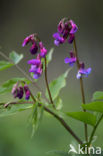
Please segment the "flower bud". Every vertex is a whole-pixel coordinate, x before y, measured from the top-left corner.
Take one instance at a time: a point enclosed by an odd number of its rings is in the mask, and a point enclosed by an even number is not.
[[[25,99],[28,100],[29,100],[30,96],[30,91],[28,85],[25,84],[24,87],[25,95]]]

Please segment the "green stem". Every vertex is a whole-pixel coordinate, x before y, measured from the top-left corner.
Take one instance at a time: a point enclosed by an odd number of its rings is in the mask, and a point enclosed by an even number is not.
[[[54,108],[55,108],[55,107],[52,97],[49,87],[47,75],[47,64],[46,55],[44,59],[45,61],[45,80],[48,93],[50,101]]]
[[[89,147],[91,143],[94,135],[98,126],[100,123],[103,117],[103,113],[100,118],[94,127],[92,132],[90,138],[88,145]]]
[[[85,104],[85,95],[84,91],[83,80],[81,76],[80,81],[80,85],[82,98],[82,103]],[[77,62],[76,60],[78,71],[80,68],[80,67],[78,55],[76,43],[76,42],[75,38],[73,42],[74,45],[74,49],[77,60]],[[85,132],[85,138],[88,143],[88,133],[87,124],[84,124]],[[87,110],[83,109],[84,112],[87,112],[85,111]]]

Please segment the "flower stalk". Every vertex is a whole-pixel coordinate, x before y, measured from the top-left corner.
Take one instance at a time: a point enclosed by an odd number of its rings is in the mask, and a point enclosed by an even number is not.
[[[75,37],[73,43],[74,47],[74,51],[77,59],[76,62],[78,70],[80,69],[80,65],[78,55],[76,43]],[[81,76],[80,79],[80,86],[82,98],[82,103],[85,104],[85,95],[84,91],[83,80]],[[85,139],[88,143],[88,131],[87,124],[84,124],[85,132]],[[87,112],[85,111],[87,110],[83,109],[84,112]]]
[[[46,55],[44,59],[45,61],[45,80],[48,93],[50,101],[50,102],[53,106],[55,109],[55,107],[52,97],[49,87],[47,75],[47,62]]]

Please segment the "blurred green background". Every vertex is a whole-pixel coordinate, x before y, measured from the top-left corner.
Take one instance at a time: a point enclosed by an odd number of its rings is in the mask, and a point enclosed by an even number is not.
[[[74,20],[78,27],[78,31],[76,35],[79,55],[81,60],[85,61],[87,67],[92,66],[92,72],[90,76],[84,80],[86,99],[87,103],[90,99],[91,100],[93,92],[97,90],[103,90],[103,76],[102,72],[103,66],[103,0],[89,0],[48,0],[7,0],[9,1],[0,0],[0,47],[3,52],[8,55],[12,50],[14,50],[25,55],[24,60],[19,64],[27,73],[29,68],[26,62],[31,58],[28,47],[22,48],[21,44],[24,38],[28,35],[37,32],[43,41],[48,50],[52,47],[54,47],[53,42],[52,34],[56,31],[57,25],[61,18],[65,17],[69,17]],[[57,121],[46,114],[45,115],[41,124],[38,131],[32,139],[30,137],[31,130],[27,127],[28,121],[29,111],[25,111],[9,117],[0,118],[0,156],[42,156],[46,155],[46,152],[53,150],[69,150],[69,144],[75,141]],[[81,98],[79,82],[75,77],[76,73],[76,68],[73,68],[68,77],[67,81],[67,85],[61,93],[63,100],[64,106],[64,110],[69,111],[75,111],[80,110]],[[73,46],[66,44],[59,47],[55,47],[52,63],[49,65],[49,69],[48,73],[49,77],[49,81],[55,78],[65,71],[69,66],[64,64],[64,58],[69,55],[69,51]],[[12,69],[0,72],[0,85],[6,80],[12,77],[21,76],[23,75],[14,67],[10,68]],[[68,124],[75,130],[79,137],[84,138],[83,131],[84,127],[82,123],[68,118]],[[103,147],[103,121],[95,134],[99,136],[95,145]],[[5,96],[0,94],[0,101],[6,101],[12,99],[12,97],[10,94]],[[44,89],[46,85],[42,77],[39,81],[39,85]],[[32,89],[34,93],[38,90]],[[91,127],[89,127],[89,132],[90,134]],[[4,58],[0,57],[0,61]]]

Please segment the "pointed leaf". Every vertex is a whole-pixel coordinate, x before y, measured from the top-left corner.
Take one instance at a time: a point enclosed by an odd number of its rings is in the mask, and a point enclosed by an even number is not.
[[[0,71],[4,70],[13,66],[14,65],[6,61],[0,61]]]
[[[93,100],[103,100],[103,91],[96,91],[93,95]]]
[[[56,110],[61,110],[63,106],[62,99],[58,96],[55,100]]]
[[[14,51],[12,51],[9,56],[9,58],[15,63],[13,64],[18,64],[23,58],[23,54],[19,54]]]
[[[69,72],[71,69],[70,67],[69,70],[68,70],[63,74],[57,78],[57,79],[52,81],[49,85],[49,86],[51,93],[53,101],[55,98],[56,100],[56,98],[59,94],[59,93],[64,86],[65,88],[66,82],[66,77],[67,77]],[[46,97],[49,98],[48,95],[47,89],[46,91]]]
[[[37,103],[33,105],[33,110],[32,117],[31,121],[32,119],[32,133],[31,137],[33,137],[38,128],[42,118],[43,114],[44,107],[43,106],[39,107],[38,106],[38,101]]]
[[[53,54],[54,48],[51,48],[47,55],[47,64],[52,60],[52,56]]]
[[[95,101],[97,102],[92,102],[88,104],[82,104],[82,107],[85,109],[89,110],[103,113],[103,102],[101,101]]]
[[[93,126],[95,125],[96,121],[96,116],[88,112],[67,112],[67,114],[66,112],[67,116],[69,116],[73,118],[81,121],[87,124],[89,124]]]

